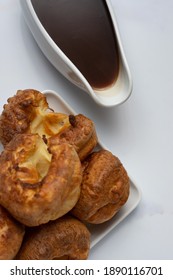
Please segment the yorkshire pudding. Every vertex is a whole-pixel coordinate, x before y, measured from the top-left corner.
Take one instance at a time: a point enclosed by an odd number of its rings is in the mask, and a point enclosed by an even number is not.
[[[63,217],[44,225],[42,225],[27,232],[26,236],[19,252],[15,259],[22,260],[50,260],[57,259],[84,260],[88,258],[89,251],[90,247],[90,234],[88,230],[84,224],[76,219],[69,216],[63,216]]]
[[[23,238],[25,231],[24,226],[19,223],[16,221],[14,219],[1,205],[0,208],[0,260],[12,260],[16,255],[19,250],[22,243]]]
[[[66,142],[72,145],[73,145],[77,152],[81,161],[83,161],[91,152],[95,147],[96,146],[98,141],[94,124],[92,120],[81,114],[79,114],[75,116],[70,114],[69,118],[70,126],[69,126],[65,128],[61,132],[56,135],[49,138],[50,143],[64,143]]]
[[[18,90],[16,94],[12,97],[8,99],[8,103],[4,105],[2,113],[0,117],[0,140],[4,146],[17,134],[26,133],[37,133],[41,136],[45,135],[47,138],[58,133],[62,130],[70,125],[68,115],[59,113],[54,113],[52,109],[49,108],[45,95],[38,91],[33,89],[29,89],[25,90]]]
[[[35,226],[46,223],[50,220],[54,220],[70,211],[76,203],[80,194],[80,186],[82,178],[81,169],[81,163],[75,149],[70,145],[66,143],[59,145],[47,146],[38,134],[17,134],[6,146],[0,157],[0,203],[19,221],[25,225],[30,226]]]
[[[81,220],[90,223],[97,224],[102,223],[112,218],[126,202],[128,198],[129,194],[129,178],[125,169],[118,158],[116,157],[110,152],[106,150],[102,150],[92,153],[83,163],[83,180],[82,180],[80,197],[76,205],[72,210],[72,214]]]

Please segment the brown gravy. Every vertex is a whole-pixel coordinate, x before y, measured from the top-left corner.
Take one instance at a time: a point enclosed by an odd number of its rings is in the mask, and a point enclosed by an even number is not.
[[[58,46],[74,64],[80,71],[88,81],[93,88],[99,89],[108,87],[116,81],[119,71],[119,59],[117,43],[112,23],[105,0],[62,0],[31,0],[34,9],[40,21],[50,36]]]

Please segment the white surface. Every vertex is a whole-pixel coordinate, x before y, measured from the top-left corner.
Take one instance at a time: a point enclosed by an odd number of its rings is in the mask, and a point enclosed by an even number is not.
[[[173,193],[172,167],[173,143],[173,77],[173,17],[173,0],[112,0],[118,22],[122,40],[133,78],[133,91],[130,99],[119,107],[107,109],[98,107],[92,100],[79,89],[74,86],[59,74],[41,53],[27,27],[22,17],[18,0],[0,0],[0,33],[1,37],[0,52],[0,102],[1,106],[5,103],[7,98],[15,93],[17,89],[32,88],[42,90],[50,88],[57,91],[77,112],[81,112],[93,119],[96,124],[99,137],[110,150],[120,158],[126,168],[142,190],[142,200],[136,210],[90,251],[90,259],[173,259],[172,237],[173,233],[173,205],[172,201]]]
[[[126,218],[130,215],[130,214],[138,205],[141,200],[141,191],[139,187],[133,182],[131,178],[130,179],[130,194],[126,203],[125,204],[115,216],[109,221],[105,223],[98,225],[88,224],[87,227],[88,227],[91,234],[91,248],[93,248],[99,242],[112,230],[120,223]],[[68,114],[76,114],[76,113],[72,107],[66,102],[63,99],[57,92],[49,90],[47,90],[42,92],[46,95],[49,106],[51,108],[56,112],[60,112]],[[98,144],[96,148],[97,150],[104,149],[108,149],[101,143],[100,138]]]

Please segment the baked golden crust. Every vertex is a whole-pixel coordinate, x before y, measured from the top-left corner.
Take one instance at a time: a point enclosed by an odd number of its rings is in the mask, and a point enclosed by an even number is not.
[[[16,221],[14,219],[1,205],[0,208],[0,260],[12,260],[16,255],[19,250],[23,240],[23,238],[25,231],[24,226],[19,223]]]
[[[2,113],[0,117],[0,140],[4,146],[17,134],[26,133],[37,133],[41,136],[44,135],[48,137],[58,133],[64,128],[70,126],[68,116],[67,114],[54,113],[52,109],[49,108],[45,95],[38,91],[33,89],[27,89],[25,90],[18,90],[16,94],[12,97],[8,99],[8,103],[4,105]]]
[[[80,197],[77,203],[71,212],[75,216],[81,220],[91,223],[96,224],[102,223],[112,218],[119,210],[123,206],[127,200],[129,195],[129,191],[130,187],[129,178],[125,169],[118,158],[116,157],[110,152],[106,150],[101,150],[97,152],[94,152],[84,161],[83,166],[83,178],[81,186],[81,192]]]
[[[84,224],[76,219],[69,216],[65,216],[57,220],[33,229],[28,233],[16,258],[16,259],[21,260],[46,260],[61,259],[80,260],[84,260],[88,258],[89,251],[90,247],[90,234],[88,230]]]
[[[69,121],[71,125],[58,134],[50,138],[49,141],[52,143],[64,143],[66,142],[72,145],[73,145],[77,152],[81,161],[82,161],[90,154],[97,144],[98,140],[94,124],[92,120],[81,114],[75,115],[77,116],[71,115],[69,117]]]
[[[5,148],[0,157],[0,203],[10,212],[12,216],[25,225],[30,226],[35,226],[46,223],[50,220],[54,220],[70,211],[76,203],[80,194],[80,186],[82,178],[81,163],[75,149],[70,145],[66,143],[58,145],[49,146],[47,152],[47,146],[38,134],[20,134],[15,136]]]

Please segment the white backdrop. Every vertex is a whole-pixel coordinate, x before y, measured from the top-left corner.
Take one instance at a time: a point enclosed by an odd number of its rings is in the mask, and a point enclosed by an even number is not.
[[[127,170],[142,191],[142,201],[133,213],[92,249],[89,259],[173,259],[172,245],[173,227],[173,186],[172,173],[173,165],[172,161],[173,151],[173,40],[173,0],[112,0],[120,31],[122,41],[133,79],[133,91],[129,100],[119,107],[107,109],[99,107],[91,100],[89,96],[73,85],[58,73],[41,52],[27,27],[23,18],[18,0],[0,0],[0,102],[1,110],[8,97],[14,95],[18,89],[33,88],[40,90],[51,89],[56,91],[78,112],[85,114],[94,120],[99,137],[108,148],[121,159]]]

